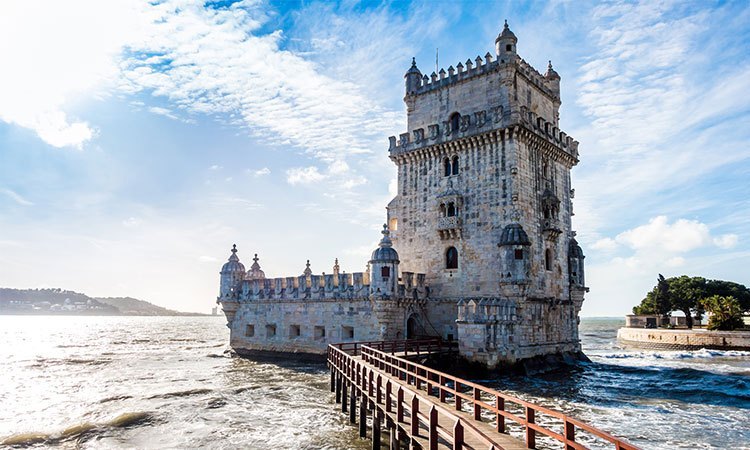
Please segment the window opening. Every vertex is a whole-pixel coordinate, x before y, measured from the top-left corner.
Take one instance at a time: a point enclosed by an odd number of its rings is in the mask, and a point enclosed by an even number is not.
[[[449,159],[450,158],[445,157],[443,161],[444,171],[444,176],[450,176],[451,174],[451,163]]]
[[[381,275],[383,278],[387,278],[390,277],[390,267],[385,266],[387,267],[381,267]]]
[[[456,210],[455,206],[453,202],[452,202],[448,204],[447,211],[447,217],[452,217],[456,216]]]
[[[446,269],[458,269],[458,253],[455,247],[449,247],[446,252]]]
[[[523,250],[521,249],[516,249],[514,253],[514,258],[517,260],[522,260],[523,258]]]
[[[459,160],[458,156],[454,156],[452,160],[452,175],[457,175],[459,172]]]
[[[457,133],[459,130],[460,117],[461,117],[459,113],[455,112],[457,113],[453,113],[450,117],[450,121],[451,133]]]
[[[546,249],[545,254],[545,269],[551,271],[552,269],[552,253],[551,249]]]

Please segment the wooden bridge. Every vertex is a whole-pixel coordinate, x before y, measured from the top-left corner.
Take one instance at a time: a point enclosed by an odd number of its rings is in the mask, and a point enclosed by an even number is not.
[[[507,450],[543,448],[588,449],[590,445],[621,450],[638,450],[635,446],[596,428],[561,413],[421,365],[408,358],[452,350],[447,344],[437,339],[421,340],[335,343],[328,347],[328,362],[331,372],[331,390],[352,424],[359,423],[360,437],[367,437],[369,427],[373,449],[381,450],[382,432],[387,432],[389,449],[460,449]]]

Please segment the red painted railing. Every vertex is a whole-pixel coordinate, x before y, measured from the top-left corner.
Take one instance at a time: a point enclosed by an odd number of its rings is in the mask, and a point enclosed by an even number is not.
[[[406,382],[424,395],[438,397],[441,403],[451,404],[456,411],[469,411],[475,421],[493,420],[496,432],[507,433],[507,421],[523,427],[527,448],[535,448],[538,433],[562,444],[565,449],[588,449],[580,441],[581,433],[586,433],[589,440],[598,440],[612,444],[616,450],[638,450],[635,446],[604,431],[554,410],[540,406],[486,387],[416,363],[395,354],[401,352],[426,352],[430,349],[446,348],[434,340],[418,341],[386,341],[337,344],[329,346],[329,364],[342,370],[360,359],[355,357],[361,354],[361,360],[394,377]],[[557,432],[551,427],[560,427]]]

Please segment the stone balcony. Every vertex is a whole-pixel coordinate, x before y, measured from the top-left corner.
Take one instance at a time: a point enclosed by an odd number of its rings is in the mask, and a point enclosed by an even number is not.
[[[450,216],[446,217],[440,217],[438,220],[438,224],[437,228],[441,239],[450,239],[461,238],[461,232],[462,222],[460,217],[454,216]]]

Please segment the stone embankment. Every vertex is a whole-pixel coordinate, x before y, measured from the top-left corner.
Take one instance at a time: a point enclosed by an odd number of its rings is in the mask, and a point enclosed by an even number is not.
[[[619,328],[618,333],[618,340],[624,344],[654,350],[696,350],[701,348],[727,350],[750,350],[750,331],[730,331],[686,330],[631,328]]]

